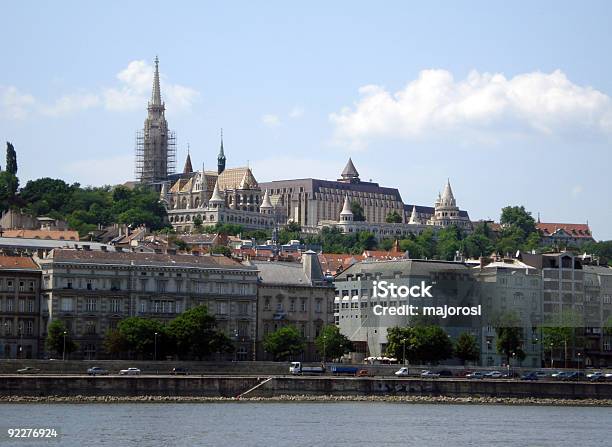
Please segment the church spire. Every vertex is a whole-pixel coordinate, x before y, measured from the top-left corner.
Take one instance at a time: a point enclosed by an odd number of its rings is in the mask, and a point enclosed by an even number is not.
[[[160,86],[159,71],[159,60],[157,56],[155,58],[155,67],[153,83],[153,88],[152,92],[151,105],[158,106],[162,106]]]
[[[193,173],[193,169],[191,160],[190,155],[189,146],[188,148],[188,152],[184,167],[183,174],[189,174]]]
[[[218,172],[219,176],[225,169],[226,159],[224,152],[223,137],[223,129],[221,129],[221,135],[220,150],[218,156]]]

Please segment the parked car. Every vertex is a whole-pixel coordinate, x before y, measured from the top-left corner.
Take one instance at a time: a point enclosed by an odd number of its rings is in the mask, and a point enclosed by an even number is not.
[[[590,381],[597,382],[604,381],[606,380],[606,376],[603,372],[599,371],[598,371],[591,373],[587,374],[586,378]]]
[[[175,367],[171,370],[171,374],[174,375],[188,375],[189,373],[187,369],[183,367]]]
[[[502,378],[512,379],[513,378],[520,378],[520,374],[517,372],[513,371],[509,371],[502,374]]]
[[[576,372],[572,372],[563,380],[574,381],[582,381],[586,380],[586,376],[584,372],[582,371],[574,371]]]
[[[131,367],[129,368],[120,370],[119,373],[121,375],[139,375],[141,374],[141,370],[139,368]]]
[[[438,375],[441,377],[453,377],[453,372],[449,370],[442,370],[438,372]]]
[[[396,376],[401,377],[405,377],[410,375],[407,367],[401,367],[399,370],[394,373]]]
[[[31,367],[25,367],[20,369],[19,370],[18,368],[17,373],[22,374],[32,374],[39,373],[41,370],[37,368]]]
[[[483,379],[486,377],[484,372],[478,371],[476,371],[466,375],[466,378],[471,379]]]
[[[101,367],[97,367],[95,366],[87,369],[87,374],[95,376],[96,375],[107,375],[108,373],[109,372],[105,369]]]
[[[360,369],[356,374],[357,377],[367,377],[371,375],[369,371],[366,369]]]
[[[503,376],[503,374],[499,371],[492,371],[485,373],[485,377],[488,378],[494,378],[492,379],[502,378]]]
[[[521,380],[531,381],[535,381],[539,380],[539,378],[536,372],[527,372],[521,376]]]
[[[565,380],[570,376],[571,372],[567,371],[557,371],[559,372],[553,373],[551,377],[556,380]]]
[[[420,377],[423,378],[437,378],[440,376],[439,374],[432,371],[426,370],[422,372],[421,371]]]
[[[607,373],[603,376],[605,376],[605,381],[612,381],[612,373]]]
[[[551,375],[549,372],[545,371],[536,371],[535,373],[538,377],[540,379],[545,379],[550,377]]]

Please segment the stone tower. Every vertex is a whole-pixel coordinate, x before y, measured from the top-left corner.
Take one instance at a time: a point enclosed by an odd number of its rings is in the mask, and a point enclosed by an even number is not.
[[[175,138],[173,133],[168,130],[168,126],[165,116],[165,105],[161,98],[159,70],[159,60],[156,56],[151,100],[149,101],[147,109],[148,113],[144,123],[143,131],[137,133],[136,162],[136,178],[142,183],[162,185],[160,183],[167,180],[168,175],[174,173],[175,155]]]

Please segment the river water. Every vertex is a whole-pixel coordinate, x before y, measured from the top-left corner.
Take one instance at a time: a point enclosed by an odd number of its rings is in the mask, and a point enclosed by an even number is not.
[[[417,404],[397,403],[262,403],[244,402],[240,403],[220,403],[172,404],[168,403],[138,404],[0,404],[0,426],[4,432],[0,438],[0,445],[19,446],[55,445],[84,447],[99,446],[352,446],[361,445],[384,446],[582,446],[612,446],[612,408],[582,407]],[[52,440],[8,440],[6,433],[8,427],[37,428],[55,428],[60,436]]]

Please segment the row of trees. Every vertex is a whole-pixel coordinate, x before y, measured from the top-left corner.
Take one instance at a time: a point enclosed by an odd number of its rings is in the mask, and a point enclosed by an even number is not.
[[[282,327],[275,331],[265,336],[263,343],[263,347],[265,351],[273,355],[275,361],[281,361],[295,358],[304,352],[306,345],[306,341],[295,326],[290,325]],[[333,325],[328,325],[323,327],[319,335],[315,340],[315,347],[322,360],[338,358],[354,349],[353,345],[347,337],[340,333],[339,328]]]
[[[107,333],[104,342],[104,346],[107,353],[117,358],[138,358],[142,359],[163,358],[167,356],[173,356],[183,359],[204,359],[216,353],[231,353],[234,349],[232,342],[225,334],[217,329],[215,318],[208,313],[205,306],[198,306],[182,313],[166,324],[156,320],[138,317],[132,317],[122,320],[116,329]],[[74,352],[78,347],[60,320],[55,320],[49,325],[46,343],[48,350],[60,356]]]

